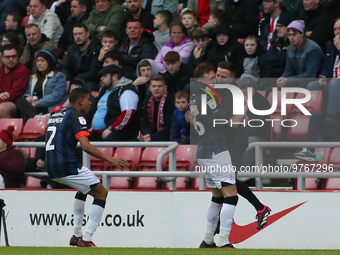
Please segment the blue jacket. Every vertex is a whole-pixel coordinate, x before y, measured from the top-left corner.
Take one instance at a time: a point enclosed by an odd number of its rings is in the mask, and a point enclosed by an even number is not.
[[[186,129],[185,115],[187,111],[191,111],[190,110],[189,106],[188,109],[186,111],[182,112],[177,109],[175,109],[171,125],[170,136],[170,141],[175,141],[181,144],[186,143],[184,144],[188,144],[190,143],[189,132],[191,132]],[[181,139],[185,137],[185,141]],[[182,134],[184,137],[181,136],[181,132]]]
[[[302,51],[297,50],[293,50],[293,45],[288,46],[287,51],[286,65],[285,70],[282,77],[288,77],[288,83],[294,83],[300,80],[296,78],[314,78],[318,75],[321,68],[323,53],[319,45],[313,41],[307,38],[307,42],[302,50]]]
[[[37,107],[47,107],[50,113],[54,107],[58,105],[62,105],[67,99],[66,90],[66,78],[64,74],[60,72],[54,73],[53,71],[47,74],[42,86],[43,92],[43,98],[36,101]],[[33,74],[30,78],[28,88],[23,96],[33,96],[34,88],[37,82],[37,76]]]
[[[328,78],[333,78],[333,73],[334,63],[337,55],[338,56],[340,57],[340,52],[335,46],[333,42],[328,42],[327,44],[327,48],[325,56],[324,54],[322,69],[320,75],[326,76]]]

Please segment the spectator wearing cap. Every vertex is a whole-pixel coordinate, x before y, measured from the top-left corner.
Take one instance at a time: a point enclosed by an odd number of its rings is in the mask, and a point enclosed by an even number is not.
[[[321,63],[323,56],[322,51],[318,44],[311,40],[306,38],[304,34],[304,20],[295,20],[289,24],[287,28],[288,32],[288,37],[291,45],[287,49],[287,54],[285,70],[283,74],[276,82],[277,86],[279,87],[292,86],[305,87],[308,85],[303,81],[301,81],[301,78],[315,78],[317,75],[321,67]]]
[[[136,88],[132,83],[134,81],[125,78],[122,69],[115,65],[107,65],[99,72],[102,87],[96,99],[94,106],[94,111],[95,113],[92,122],[91,135],[90,139],[93,141],[131,141],[136,140],[140,129],[140,120],[141,116],[140,111],[138,108],[138,92]]]
[[[270,115],[256,115],[248,109],[246,115],[249,121],[254,120],[252,119],[257,119],[261,120],[264,124],[260,127],[255,128],[250,126],[251,125],[246,125],[245,132],[248,136],[248,143],[250,144],[254,142],[265,141],[269,141],[270,139],[271,124],[265,119],[270,119]],[[252,103],[254,108],[258,110],[266,110],[270,108],[270,105],[267,99],[260,94],[256,90],[256,82],[253,78],[245,77],[240,80],[239,86],[246,98],[252,97]],[[254,149],[248,150],[243,154],[241,161],[241,166],[251,166],[252,162],[254,158]],[[251,94],[248,95],[248,89],[251,88]],[[248,102],[249,105],[249,99]]]
[[[263,0],[264,16],[264,18],[260,21],[259,28],[259,36],[258,38],[260,43],[263,47],[264,49],[268,50],[272,47],[272,43],[277,39],[277,33],[276,29],[277,23],[281,15],[287,12],[285,8],[282,4],[283,0]]]
[[[294,19],[294,15],[288,12],[287,12],[279,16],[276,27],[277,35],[277,39],[272,43],[272,47],[262,56],[260,63],[260,69],[263,76],[267,78],[279,78],[283,73],[285,69],[286,57],[287,53],[287,49],[290,44],[288,37],[287,27]]]
[[[13,135],[14,127],[10,126],[5,130],[0,131],[0,174],[3,178],[5,183],[5,188],[16,188],[23,187],[25,183],[25,175],[23,174],[26,166],[26,161],[27,157],[25,153],[22,149],[13,146]]]
[[[230,27],[220,24],[215,27],[212,34],[212,38],[215,45],[207,54],[206,62],[210,63],[216,66],[223,61],[230,61],[236,66],[236,70],[235,77],[239,77],[243,72],[243,62],[245,55],[244,47],[241,43],[237,42],[237,38],[234,35],[233,31]]]
[[[332,24],[333,22],[331,16],[324,3],[320,0],[310,0],[308,1],[303,1],[304,10],[299,18],[305,22],[305,27],[304,32],[307,38],[317,43],[322,49],[324,52],[326,49],[326,43],[333,38]]]
[[[28,87],[22,98],[16,99],[16,106],[23,116],[26,119],[34,117],[38,115],[49,114],[54,107],[58,105],[62,105],[65,101],[67,97],[66,94],[66,78],[63,73],[55,71],[57,61],[56,58],[51,51],[41,50],[37,55],[36,59],[37,69],[30,78]]]

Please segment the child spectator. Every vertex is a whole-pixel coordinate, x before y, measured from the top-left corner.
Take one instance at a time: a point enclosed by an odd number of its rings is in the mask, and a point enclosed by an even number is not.
[[[187,123],[186,118],[186,116],[190,110],[189,105],[189,93],[185,91],[178,91],[175,96],[175,106],[176,108],[174,112],[171,126],[170,141],[175,141],[179,143],[180,144],[190,144],[189,132],[188,127],[189,123]]]
[[[207,52],[213,47],[212,43],[209,39],[209,35],[208,30],[202,27],[197,27],[194,31],[192,35],[192,40],[196,47],[194,49],[191,54],[189,58],[188,65],[191,70],[191,74],[199,63],[203,63],[206,61],[207,57]]]
[[[148,59],[143,59],[142,61],[138,63],[136,70],[137,76],[138,77],[133,83],[133,85],[137,86],[140,106],[142,107],[144,101],[146,97],[150,97],[151,93],[149,89],[150,81],[151,76],[154,75],[158,74],[158,68],[157,64],[154,60]]]
[[[100,53],[98,57],[98,61],[102,63],[103,61],[104,56],[107,52],[112,51],[114,50],[116,45],[117,45],[118,41],[117,37],[114,31],[110,30],[107,30],[103,33],[101,42],[102,48],[100,49]]]
[[[197,16],[198,15],[194,12],[190,10],[186,10],[182,15],[182,22],[185,27],[186,27],[188,34],[189,38],[192,39],[192,34],[196,27],[198,27]]]
[[[153,34],[155,39],[154,44],[159,52],[166,43],[170,42],[169,28],[171,23],[172,17],[172,15],[170,11],[165,10],[161,10],[156,13],[155,18],[153,22],[154,26],[154,28],[159,29],[153,32]]]
[[[241,76],[241,78],[248,77],[254,78],[256,81],[260,76],[259,58],[265,53],[265,51],[262,45],[258,43],[257,39],[255,36],[251,35],[247,37],[246,36],[244,43],[244,44],[246,55],[245,59],[244,57],[243,66],[244,72]]]
[[[188,66],[180,61],[180,54],[174,51],[170,51],[165,55],[164,62],[165,62],[167,71],[164,73],[164,77],[167,87],[168,92],[172,94],[173,95],[178,91],[183,90],[186,85],[190,83],[190,70]]]

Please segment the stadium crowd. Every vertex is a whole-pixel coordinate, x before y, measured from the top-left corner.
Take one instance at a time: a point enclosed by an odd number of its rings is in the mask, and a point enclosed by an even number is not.
[[[190,78],[212,78],[239,86],[246,95],[247,87],[254,87],[254,104],[256,109],[267,109],[269,105],[266,99],[273,87],[300,87],[323,92],[323,109],[321,113],[313,113],[311,123],[318,123],[306,127],[307,140],[315,140],[318,133],[325,133],[325,140],[338,140],[339,115],[340,85],[340,2],[335,0],[199,0],[170,0],[164,1],[148,0],[59,0],[0,0],[0,34],[1,40],[0,83],[0,118],[38,118],[48,116],[56,106],[69,106],[67,96],[73,88],[80,86],[92,91],[92,109],[86,117],[92,141],[176,141],[182,144],[190,144]],[[246,128],[241,132],[249,142],[271,140],[269,126],[256,130]],[[251,164],[253,153],[249,152],[243,156],[235,154],[246,165]],[[306,149],[299,154],[300,158],[313,157],[313,150]],[[298,78],[310,78],[309,84]],[[269,82],[262,82],[261,78],[271,78]],[[247,114],[247,118],[256,118]],[[262,95],[256,91],[264,91]]]

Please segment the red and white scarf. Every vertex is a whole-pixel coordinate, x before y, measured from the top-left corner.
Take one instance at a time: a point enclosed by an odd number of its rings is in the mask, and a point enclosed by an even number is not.
[[[157,131],[161,130],[164,126],[164,118],[163,109],[165,101],[167,97],[167,92],[165,92],[162,97],[159,103],[157,118]],[[151,124],[151,127],[153,131],[154,119],[154,98],[155,97],[151,96],[148,101],[147,108],[148,115],[148,119]]]

